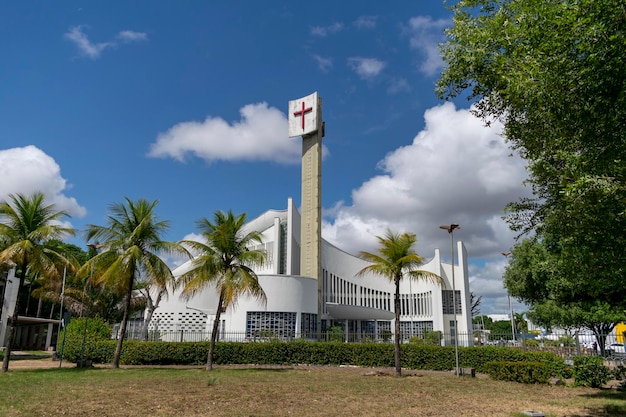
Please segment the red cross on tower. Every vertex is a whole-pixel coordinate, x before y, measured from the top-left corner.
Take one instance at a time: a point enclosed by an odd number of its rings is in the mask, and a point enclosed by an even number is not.
[[[312,107],[305,108],[305,104],[303,100],[302,105],[302,110],[301,110],[294,112],[294,116],[302,115],[301,124],[303,131],[305,127],[305,114],[312,111],[313,110]]]

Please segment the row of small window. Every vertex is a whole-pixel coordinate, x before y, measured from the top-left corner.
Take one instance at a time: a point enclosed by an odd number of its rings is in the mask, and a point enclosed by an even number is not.
[[[389,311],[393,310],[391,293],[376,290],[353,284],[325,270],[323,272],[323,290],[324,300],[327,302],[337,303],[345,305],[356,305]],[[416,316],[421,315],[432,316],[432,292],[425,293],[407,294],[401,294],[401,314]]]
[[[247,338],[269,338],[274,337],[283,339],[286,338],[294,338],[296,335],[296,325],[297,313],[293,312],[266,312],[259,311],[255,312],[247,312],[246,335]],[[305,313],[301,313],[301,333],[316,333],[316,326],[317,314]]]
[[[293,312],[247,312],[246,338],[278,338],[283,339],[296,337],[296,323],[297,313]],[[420,336],[429,331],[433,330],[433,321],[400,321],[400,329],[403,339],[408,339],[413,336]],[[361,322],[360,333],[382,336],[386,333],[391,334],[391,321],[365,321]],[[317,314],[307,313],[301,313],[301,334],[305,336],[307,335],[315,335],[317,327]],[[327,330],[327,323],[323,323],[322,329]],[[354,332],[358,329],[350,329]]]
[[[451,290],[442,290],[442,306],[443,314],[462,314],[462,305],[461,294],[460,290],[453,291]],[[455,305],[456,309],[453,309],[453,305]]]

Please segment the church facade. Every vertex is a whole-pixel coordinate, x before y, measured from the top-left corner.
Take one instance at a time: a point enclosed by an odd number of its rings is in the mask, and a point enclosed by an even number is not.
[[[271,339],[282,340],[304,339],[313,340],[333,329],[346,341],[390,340],[394,327],[394,283],[382,277],[373,275],[355,276],[368,263],[321,239],[321,320],[318,322],[318,280],[314,278],[300,275],[300,215],[290,198],[286,210],[270,210],[249,222],[245,227],[246,231],[256,230],[263,234],[262,248],[267,252],[268,260],[264,267],[255,269],[266,296],[266,302],[244,296],[220,315],[219,340],[250,341]],[[400,286],[401,308],[400,326],[402,339],[406,341],[413,336],[419,337],[430,331],[440,331],[442,345],[453,345],[455,332],[460,346],[472,345],[469,283],[466,250],[461,241],[455,247],[457,264],[442,263],[439,250],[435,250],[434,257],[420,268],[443,277],[443,284],[421,281],[402,280]],[[150,333],[160,340],[206,340],[212,328],[219,296],[213,288],[206,288],[203,292],[186,301],[176,290],[156,309],[149,325]],[[179,276],[189,268],[191,260],[173,271],[175,276]],[[452,288],[457,292],[454,298]]]

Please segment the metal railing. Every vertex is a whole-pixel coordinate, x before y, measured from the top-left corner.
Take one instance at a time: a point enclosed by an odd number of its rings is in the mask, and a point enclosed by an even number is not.
[[[458,346],[497,346],[540,351],[552,351],[563,357],[601,355],[600,348],[594,335],[586,333],[582,334],[554,333],[546,335],[534,334],[517,334],[505,333],[501,334],[489,333],[478,330],[471,333],[458,332]],[[244,342],[286,342],[298,340],[330,342],[385,343],[394,343],[393,333],[387,330],[379,330],[378,333],[366,332],[345,333],[334,328],[321,333],[284,331],[261,330],[254,332],[219,332],[217,339],[221,341]],[[142,323],[134,322],[126,330],[126,340],[180,342],[196,342],[209,341],[211,336],[210,331],[184,330],[148,330],[147,335]],[[454,335],[433,331],[427,332],[401,335],[401,343],[415,343],[445,346],[454,346]],[[605,357],[623,361],[626,357],[626,353],[622,339],[613,334],[605,336]],[[115,339],[118,332],[115,328],[111,338]]]

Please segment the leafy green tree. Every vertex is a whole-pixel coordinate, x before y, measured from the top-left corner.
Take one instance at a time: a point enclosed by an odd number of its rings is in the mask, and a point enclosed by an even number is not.
[[[219,327],[221,313],[236,302],[240,295],[249,295],[265,301],[266,297],[264,292],[252,267],[257,266],[262,266],[266,260],[266,251],[259,249],[253,249],[253,245],[262,243],[262,234],[256,231],[245,232],[243,228],[246,221],[246,214],[234,215],[229,209],[228,213],[216,211],[212,222],[205,218],[195,222],[204,242],[185,240],[179,242],[198,255],[192,260],[190,269],[179,277],[178,284],[182,286],[182,295],[189,299],[208,286],[214,287],[219,295],[207,359],[206,370],[212,370],[214,349]]]
[[[552,306],[564,310],[562,317],[574,317],[573,321],[601,325],[603,331],[611,325],[608,319],[626,311],[624,268],[626,264],[626,158],[626,74],[625,70],[626,22],[622,0],[593,1],[461,0],[453,6],[454,24],[447,32],[448,39],[441,47],[446,66],[438,84],[437,93],[443,98],[450,99],[466,93],[469,100],[477,100],[473,112],[488,123],[495,119],[503,121],[506,140],[527,162],[534,198],[521,200],[508,206],[508,220],[513,230],[523,233],[533,231],[539,245],[532,248],[538,256],[545,252],[546,261],[520,269],[530,273],[520,275],[521,281],[510,279],[507,283],[511,296],[520,288],[518,299],[535,292],[532,302],[536,312],[542,302],[553,302]]]
[[[400,347],[400,316],[401,312],[400,287],[400,282],[405,278],[413,280],[430,280],[440,284],[442,281],[441,277],[433,273],[417,269],[424,264],[424,259],[412,248],[416,242],[416,235],[409,233],[398,234],[388,229],[384,237],[376,236],[380,245],[376,253],[361,251],[358,256],[371,264],[358,271],[357,276],[372,274],[384,277],[395,284],[394,302],[395,322],[394,335],[396,376],[401,376]]]
[[[539,239],[525,239],[512,248],[512,256],[504,274],[504,283],[510,295],[532,306],[526,315],[535,323],[548,328],[557,326],[567,330],[584,327],[593,331],[602,353],[604,349],[606,336],[613,330],[615,324],[626,319],[626,312],[621,308],[619,303],[611,302],[611,298],[599,295],[591,299],[587,293],[588,288],[572,285],[578,280],[582,286],[585,278],[580,277],[563,266],[566,261]]]
[[[44,201],[45,197],[43,193],[37,192],[29,196],[21,194],[11,195],[10,202],[1,202],[0,207],[0,236],[3,243],[0,255],[0,264],[12,263],[16,265],[19,282],[18,287],[18,294],[23,287],[27,274],[33,275],[53,276],[59,274],[57,266],[66,262],[63,255],[46,246],[46,242],[75,233],[74,229],[62,226],[60,220],[70,215],[64,211],[57,211],[54,204],[46,205]],[[20,305],[19,296],[13,314],[10,318],[7,343],[5,348],[2,368],[2,372],[8,371],[9,367],[10,352],[15,339],[15,328],[18,322]]]
[[[484,329],[488,331],[491,327],[492,322],[493,324],[493,319],[486,315],[481,315],[483,316],[477,316],[472,319],[472,323],[475,324],[479,324],[483,325],[484,323]]]
[[[107,226],[89,225],[86,234],[87,241],[96,240],[103,249],[80,269],[79,275],[93,278],[94,285],[101,285],[117,294],[124,295],[123,313],[116,350],[113,359],[112,368],[118,368],[129,316],[132,310],[133,291],[138,280],[146,280],[158,287],[165,287],[175,279],[168,265],[160,258],[158,254],[188,253],[177,243],[161,240],[169,225],[168,221],[159,221],[155,213],[156,200],[151,202],[144,199],[133,201],[126,197],[126,202],[111,205]]]
[[[81,311],[80,296],[82,290],[82,286],[75,288],[71,285],[76,281],[75,272],[88,257],[88,253],[76,245],[65,243],[58,239],[54,239],[45,243],[45,247],[63,255],[63,258],[56,268],[56,274],[49,276],[38,275],[36,279],[31,283],[32,292],[32,296],[39,299],[41,305],[41,301],[45,301],[52,304],[52,310],[54,310],[54,305],[61,305],[61,299],[63,296],[63,307],[72,312]],[[63,316],[61,310],[57,316],[51,311],[50,316],[51,318],[55,316],[60,319]],[[78,295],[78,301],[72,297]]]
[[[506,340],[512,340],[513,338],[511,324],[511,320],[500,320],[492,323],[490,327],[490,339],[495,340],[503,339]]]

